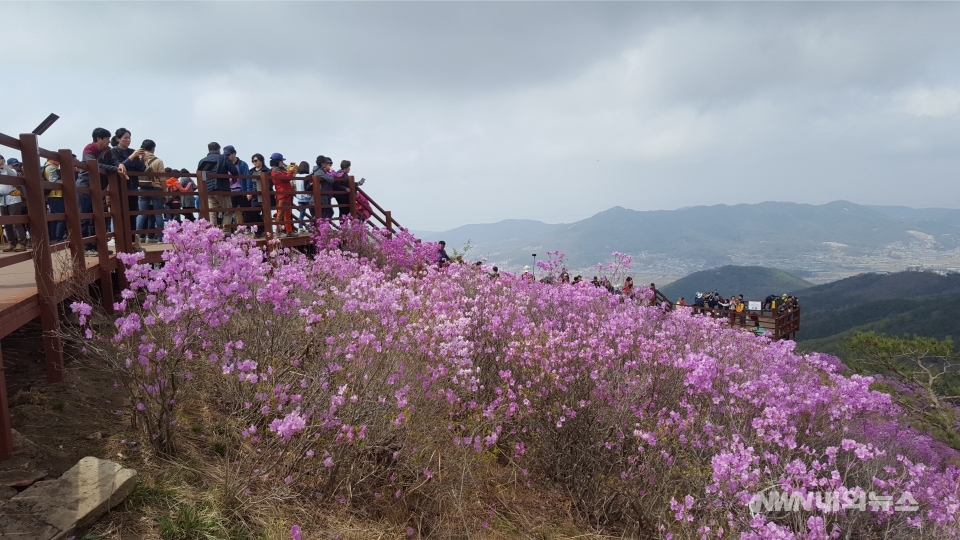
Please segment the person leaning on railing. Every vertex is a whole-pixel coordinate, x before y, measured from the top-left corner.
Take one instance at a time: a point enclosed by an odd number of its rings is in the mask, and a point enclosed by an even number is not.
[[[0,184],[0,216],[20,216],[22,204],[22,186],[16,186]],[[3,225],[4,233],[10,243],[9,247],[2,251],[7,252],[21,252],[26,250],[27,241],[24,226],[20,223]],[[15,170],[8,165],[2,156],[0,156],[0,175],[12,177],[18,176]]]
[[[145,172],[145,166],[139,159],[128,161],[135,153],[135,150],[129,147],[132,141],[132,133],[125,128],[121,127],[116,130],[114,135],[110,140],[111,147],[110,151],[119,163],[123,164],[128,172]],[[129,176],[126,180],[128,190],[135,191],[139,189],[138,184],[140,178],[136,176]],[[128,209],[133,210],[138,209],[138,198],[135,192],[133,195],[128,196]],[[129,220],[130,230],[136,230],[136,226],[137,216],[131,214]],[[150,220],[151,226],[154,221],[151,216]]]
[[[105,173],[116,172],[127,179],[126,168],[109,149],[111,135],[105,128],[96,128],[92,134],[93,141],[85,146],[82,155],[82,161],[95,160],[98,165],[98,174],[102,189],[107,187],[107,179]],[[81,193],[78,196],[79,213],[84,214],[93,214],[93,203],[91,194]],[[92,218],[81,219],[81,236],[90,237],[95,235],[94,222]],[[81,168],[76,180],[76,187],[81,188],[90,188],[90,171]],[[84,247],[85,255],[90,256],[97,256],[96,243],[86,243]]]

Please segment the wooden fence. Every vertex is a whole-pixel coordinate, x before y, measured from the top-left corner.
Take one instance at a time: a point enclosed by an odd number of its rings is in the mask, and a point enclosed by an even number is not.
[[[345,215],[363,219],[370,231],[385,231],[388,235],[401,228],[392,215],[357,187],[353,177],[344,178],[333,191],[324,191],[318,178],[312,175],[296,176],[288,180],[304,180],[312,183],[312,190],[280,193],[291,197],[301,194],[314,196],[311,205],[291,205],[291,211],[304,210],[314,216],[300,219],[283,219],[271,201],[278,193],[270,190],[272,176],[265,174],[238,177],[258,181],[258,191],[208,191],[203,173],[129,173],[130,181],[113,172],[102,174],[95,160],[79,161],[68,148],[55,152],[39,147],[37,134],[22,134],[16,138],[0,133],[0,146],[19,151],[23,165],[22,177],[0,175],[0,184],[19,186],[26,214],[0,217],[0,225],[29,227],[30,247],[25,251],[0,257],[0,273],[32,260],[36,284],[36,294],[11,299],[0,296],[0,338],[5,336],[39,316],[41,324],[46,378],[51,383],[62,382],[64,366],[63,345],[59,337],[59,305],[69,293],[63,283],[70,282],[96,285],[103,308],[112,314],[116,289],[126,288],[127,282],[114,252],[133,252],[139,235],[160,233],[159,229],[136,230],[132,223],[136,217],[160,214],[185,217],[189,214],[213,221],[215,213],[259,212],[263,230],[268,238],[274,227],[312,226],[320,216],[337,211],[332,227]],[[138,178],[163,178],[191,176],[197,187],[198,207],[194,209],[160,209],[142,210],[131,206],[139,196],[168,198],[181,193],[135,189]],[[0,349],[0,460],[9,459],[13,447],[5,378]],[[261,208],[211,208],[210,197],[219,195],[232,196],[254,195],[263,203]],[[60,182],[53,183],[43,180],[41,159],[59,162]],[[65,221],[67,237],[66,242],[51,243],[47,223]],[[64,213],[47,213],[47,192],[62,190]],[[283,246],[307,245],[311,240],[309,236],[281,238]],[[77,186],[77,174],[80,170],[89,172],[90,186]],[[147,261],[158,260],[162,250],[148,252]],[[205,176],[213,179],[238,178],[213,174]],[[89,208],[81,207],[80,197],[90,200]],[[322,204],[328,197],[336,198],[337,204]],[[230,231],[241,225],[232,223],[223,226]]]

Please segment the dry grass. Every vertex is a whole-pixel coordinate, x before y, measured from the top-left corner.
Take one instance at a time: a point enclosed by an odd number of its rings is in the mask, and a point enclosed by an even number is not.
[[[330,538],[365,540],[383,538],[545,539],[564,538],[591,539],[619,538],[583,528],[570,497],[544,486],[527,487],[517,480],[517,472],[493,459],[471,474],[492,480],[479,493],[473,489],[474,500],[452,495],[441,502],[435,515],[413,517],[397,506],[385,505],[380,509],[364,510],[330,500],[305,500],[301,497],[229,495],[236,470],[228,456],[220,456],[222,445],[236,432],[225,415],[201,401],[191,401],[182,414],[178,456],[175,460],[159,457],[146,445],[138,445],[136,450],[121,441],[134,436],[128,427],[102,441],[102,457],[113,457],[138,470],[141,479],[129,497],[78,540],[246,540],[289,540],[291,525],[300,524],[305,539]]]

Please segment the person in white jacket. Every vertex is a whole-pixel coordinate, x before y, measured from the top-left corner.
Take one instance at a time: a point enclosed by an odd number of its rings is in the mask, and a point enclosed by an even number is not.
[[[0,216],[20,216],[22,207],[22,186],[16,186],[0,184]],[[4,233],[11,245],[3,252],[21,252],[26,250],[26,237],[24,224],[3,225]],[[3,156],[0,156],[0,175],[13,176],[18,176],[15,170],[7,164]]]

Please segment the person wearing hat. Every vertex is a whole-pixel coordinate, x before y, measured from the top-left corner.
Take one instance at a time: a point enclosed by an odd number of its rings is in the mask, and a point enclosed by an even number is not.
[[[205,186],[208,192],[215,192],[207,195],[209,209],[218,209],[216,220],[218,226],[222,226],[223,220],[222,210],[231,208],[230,178],[208,178],[204,175]],[[199,161],[197,172],[202,174],[233,175],[239,175],[239,169],[227,157],[220,152],[221,148],[217,142],[210,142],[208,146],[208,155]]]
[[[63,191],[60,189],[54,189],[47,192],[47,207],[50,214],[65,214],[65,207],[63,199]],[[62,183],[60,175],[60,166],[58,161],[53,159],[48,159],[41,170],[41,180],[53,183]],[[51,243],[57,243],[65,241],[67,237],[65,220],[48,221],[48,234]]]
[[[22,202],[22,186],[0,184],[0,216],[21,216]],[[26,250],[26,237],[24,224],[3,225],[4,234],[11,245],[3,252],[21,252]],[[15,170],[9,166],[2,156],[0,156],[0,175],[9,176],[18,176]],[[17,162],[13,157],[9,162]]]
[[[296,236],[293,232],[293,217],[292,213],[293,199],[293,189],[291,180],[295,173],[288,169],[285,163],[285,158],[280,152],[271,154],[270,159],[271,175],[273,182],[277,200],[277,207],[276,218],[278,235],[281,229],[285,231],[285,236]]]
[[[16,158],[11,158],[7,161],[7,165],[14,170],[16,176],[23,177],[22,167],[22,163]]]

